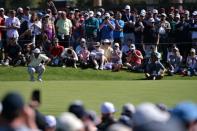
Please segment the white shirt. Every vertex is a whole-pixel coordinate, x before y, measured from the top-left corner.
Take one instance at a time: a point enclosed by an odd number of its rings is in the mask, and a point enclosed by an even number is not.
[[[6,19],[6,23],[5,24],[7,28],[8,26],[8,28],[12,26],[13,25],[20,26],[20,20],[16,17],[12,18],[10,17]],[[12,37],[17,38],[19,37],[19,35],[17,29],[8,29],[7,32],[7,37],[10,38],[14,38]]]
[[[43,54],[39,54],[38,58],[34,58],[36,57],[33,55],[30,56],[30,62],[28,66],[37,67],[35,66],[40,66],[42,61],[44,61],[44,62],[48,60],[49,60],[49,58]]]
[[[65,48],[61,55],[62,58],[72,57],[75,61],[78,61],[78,57],[75,51],[73,50],[72,49],[72,54],[68,54],[67,51],[69,48]]]
[[[104,50],[100,48],[98,50],[94,49],[96,50],[91,51],[90,56],[97,58],[95,59],[100,59],[102,55],[103,57],[104,53]]]
[[[35,23],[31,23],[31,22],[28,23],[28,27],[31,31],[33,34],[33,35],[37,35],[41,34],[42,25],[41,21],[36,21]]]

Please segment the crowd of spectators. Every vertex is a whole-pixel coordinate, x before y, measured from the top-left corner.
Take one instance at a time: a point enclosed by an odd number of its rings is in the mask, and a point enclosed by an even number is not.
[[[196,54],[197,44],[197,10],[177,9],[173,7],[166,9],[165,8],[145,10],[146,9],[139,10],[132,8],[127,4],[123,10],[107,11],[102,8],[94,11],[88,10],[83,11],[76,8],[61,10],[57,10],[52,0],[47,0],[47,7],[43,12],[35,11],[28,7],[22,8],[20,7],[16,10],[11,10],[7,11],[3,8],[0,8],[0,64],[6,66],[11,65],[16,66],[23,65],[23,66],[27,65],[34,49],[38,48],[42,54],[44,54],[51,59],[48,65],[55,66],[60,66],[64,67],[71,66],[75,68],[79,67],[86,68],[90,67],[95,69],[119,71],[120,69],[125,68],[131,71],[144,72],[148,79],[161,79],[166,71],[168,75],[179,74],[191,76],[197,75],[197,58]]]
[[[127,103],[122,106],[122,110],[118,111],[114,104],[110,102],[103,102],[100,106],[100,115],[98,116],[95,111],[86,109],[82,101],[75,101],[69,105],[66,111],[57,116],[49,115],[45,115],[38,110],[40,104],[40,100],[33,97],[30,101],[29,104],[25,104],[24,100],[19,94],[14,92],[10,92],[2,98],[0,106],[0,130],[3,131],[197,131],[197,104],[189,101],[179,103],[173,107],[169,108],[164,104],[160,103],[158,104],[154,104],[149,102],[140,104],[136,106],[130,103]],[[119,112],[120,116],[115,115]]]

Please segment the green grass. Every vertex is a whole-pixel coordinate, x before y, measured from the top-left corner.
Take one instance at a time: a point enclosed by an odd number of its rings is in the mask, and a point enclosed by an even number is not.
[[[85,69],[87,70],[68,68],[63,69],[61,68],[47,67],[46,71],[43,77],[44,82],[41,83],[37,82],[28,82],[29,76],[28,78],[27,68],[23,67],[0,67],[0,98],[2,98],[7,92],[12,91],[16,91],[21,93],[27,102],[29,101],[32,90],[39,88],[42,92],[42,105],[39,109],[45,114],[50,114],[57,115],[61,112],[66,111],[68,105],[73,101],[78,99],[84,101],[86,107],[90,109],[96,110],[99,114],[99,107],[102,102],[106,101],[110,101],[114,103],[120,114],[121,106],[125,103],[130,102],[136,105],[140,103],[150,101],[150,102],[159,103],[161,102],[171,106],[181,101],[187,100],[191,100],[197,103],[197,94],[196,96],[197,88],[197,77],[182,77],[177,75],[172,77],[166,76],[163,80],[157,81],[148,81],[144,80],[144,73],[133,73],[126,71],[115,72],[107,71],[98,71],[90,69]]]
[[[15,91],[19,92],[23,95],[27,102],[28,102],[32,90],[39,88],[42,92],[42,105],[40,109],[44,114],[50,114],[57,115],[66,110],[69,103],[73,101],[78,99],[84,101],[86,108],[96,110],[99,114],[99,107],[102,102],[106,101],[110,101],[114,103],[120,114],[121,107],[124,103],[129,102],[133,103],[136,105],[142,102],[151,102],[158,103],[162,102],[170,106],[171,106],[181,101],[187,100],[191,100],[197,103],[197,97],[196,93],[197,91],[196,84],[197,86],[197,81],[193,80],[184,80],[186,81],[178,80],[148,81],[89,81],[83,80],[85,81],[45,81],[41,83],[37,82],[19,81],[9,81],[5,82],[1,81],[0,88],[0,94],[1,98],[6,93],[10,91]]]
[[[142,73],[135,73],[129,72],[124,70],[119,72],[113,72],[104,70],[104,71],[90,69],[86,69],[84,70],[80,69],[66,68],[64,69],[60,67],[55,67],[57,68],[52,67],[48,67],[47,66],[46,71],[43,76],[43,79],[47,81],[50,80],[140,80],[144,79],[144,74]],[[29,79],[26,67],[0,67],[0,81],[25,81]],[[178,75],[171,77],[167,76],[163,79],[166,80],[197,80],[197,77],[183,77],[179,75]]]

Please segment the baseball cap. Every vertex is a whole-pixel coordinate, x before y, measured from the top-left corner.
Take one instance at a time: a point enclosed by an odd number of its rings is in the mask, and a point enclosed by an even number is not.
[[[123,104],[122,111],[123,114],[128,112],[133,113],[135,113],[135,106],[134,105],[130,103],[126,103],[124,106]]]
[[[93,11],[89,11],[89,16],[92,17],[94,16],[94,12]]]
[[[136,113],[134,113],[133,118],[134,123],[138,126],[139,126],[153,122],[159,122],[164,123],[168,121],[170,117],[170,114],[167,112],[162,111],[153,104],[151,103],[142,103],[141,105],[137,106],[136,111]]]
[[[156,14],[158,14],[158,10],[157,9],[153,9],[153,13]]]
[[[131,44],[130,47],[131,50],[135,50],[136,49],[135,44]]]
[[[80,43],[86,43],[86,39],[85,38],[81,38]]]
[[[193,48],[191,48],[190,52],[196,53],[195,52],[197,51]]]
[[[96,42],[94,45],[95,47],[99,47],[100,46],[100,42]]]
[[[85,116],[86,114],[85,108],[82,101],[78,100],[77,100],[72,103],[70,105],[68,109],[68,111],[74,114],[79,118],[81,118]]]
[[[176,14],[175,16],[176,18],[180,18],[180,14]]]
[[[20,94],[13,92],[11,92],[6,95],[5,96],[2,101],[2,108],[3,106],[2,112],[2,116],[8,119],[11,119],[15,113],[16,112],[23,110],[25,103],[24,105],[24,101]]]
[[[185,10],[185,14],[188,15],[191,13],[187,10]]]
[[[106,114],[111,113],[115,113],[116,111],[116,110],[114,106],[111,102],[104,102],[101,106],[101,108],[100,106],[101,113]]]
[[[130,10],[131,9],[129,5],[126,5],[125,8],[126,10]]]
[[[197,105],[195,103],[191,102],[182,102],[178,104],[178,106],[177,104],[175,108],[171,110],[172,115],[174,115],[181,119],[182,121],[187,122],[187,123],[192,122],[196,120],[197,120]]]
[[[195,11],[191,14],[194,16],[197,16],[197,11]]]
[[[40,49],[37,48],[33,50],[33,53],[37,53],[37,54],[41,53]]]
[[[99,10],[96,14],[96,15],[101,16],[101,12]]]
[[[146,13],[142,12],[141,11],[140,16],[146,16]]]
[[[155,22],[154,18],[150,18],[148,21],[151,23],[154,23]]]
[[[110,43],[110,40],[109,39],[105,39],[101,42],[106,43]]]
[[[85,127],[84,126],[81,120],[77,118],[74,114],[67,112],[62,113],[58,118],[57,121],[57,130],[66,131],[76,131],[81,130]]]
[[[110,14],[109,13],[105,13],[105,17],[109,17],[110,19]]]
[[[119,47],[119,43],[115,43],[114,45],[115,47]]]
[[[49,14],[45,14],[44,18],[45,17],[50,17],[50,15]]]
[[[142,13],[146,14],[146,10],[144,9],[142,9],[140,13]]]
[[[4,8],[0,8],[0,11],[4,11]]]
[[[168,16],[164,13],[163,13],[160,15],[165,17]]]
[[[47,127],[51,128],[52,127],[56,127],[56,118],[55,117],[51,115],[47,115],[46,117],[45,115],[45,119],[47,126]]]

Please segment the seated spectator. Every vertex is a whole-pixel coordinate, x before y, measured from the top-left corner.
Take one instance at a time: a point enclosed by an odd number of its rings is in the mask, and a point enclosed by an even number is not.
[[[9,46],[8,44],[7,47],[5,49],[5,60],[4,65],[8,66],[10,65],[17,66],[22,64],[25,65],[26,59],[25,61],[24,55],[20,52],[22,52],[22,48],[20,46],[17,42],[16,38],[10,38]]]
[[[79,53],[79,57],[78,55],[80,64],[83,68],[86,68],[88,66],[89,62],[90,53],[86,46],[84,46],[86,45],[82,46],[82,48],[80,52]]]
[[[188,55],[186,64],[187,68],[187,75],[190,76],[197,75],[197,59],[196,50],[193,48],[191,48],[189,56]]]
[[[105,50],[104,51],[105,61],[109,62],[111,57],[112,51],[113,53],[113,48],[111,46],[112,42],[111,44],[110,40],[106,39],[104,41],[103,39],[103,44],[101,45],[101,49]]]
[[[47,126],[45,130],[46,131],[56,131],[56,122],[57,124],[56,119],[55,117],[51,115],[47,115],[46,117],[45,115],[45,120],[47,124]]]
[[[78,56],[79,56],[80,51],[82,50],[83,46],[87,46],[86,43],[86,39],[85,38],[81,38],[79,44],[76,48],[75,51]]]
[[[131,47],[129,52],[128,53],[128,57],[126,57],[127,60],[125,64],[128,68],[128,69],[136,71],[140,71],[140,70],[142,63],[143,57],[141,51],[137,50],[136,49],[134,44],[131,44],[130,48]]]
[[[111,55],[110,61],[112,64],[112,71],[119,71],[122,67],[122,53],[119,48],[120,48],[119,44],[117,43],[114,44],[114,49]]]
[[[92,51],[91,51],[90,55],[91,59],[92,60],[96,70],[101,69],[99,70],[103,70],[104,66],[104,50],[100,48],[100,43],[99,42],[95,42],[97,43],[93,46],[96,48]],[[99,69],[99,65],[100,63],[100,67]]]
[[[124,64],[126,61],[126,57],[128,57],[128,53],[130,49],[131,45],[132,43],[133,45],[132,39],[128,39],[126,42],[126,44],[122,46],[121,50],[122,52],[122,60]]]
[[[146,67],[145,75],[148,80],[154,80],[163,78],[165,70],[165,68],[159,60],[159,55],[156,53],[152,53],[151,58],[150,64],[149,62]]]
[[[57,66],[61,64],[62,62],[61,55],[64,50],[64,47],[60,45],[59,46],[59,41],[56,37],[53,44],[54,44],[54,45],[51,50],[51,65],[53,66]]]
[[[61,55],[61,56],[63,60],[63,65],[64,63],[63,67],[65,68],[65,66],[74,66],[72,67],[77,68],[76,62],[78,61],[78,57],[75,51],[71,48],[65,48]]]
[[[175,46],[172,50],[172,54],[169,56],[167,64],[167,72],[170,76],[171,75],[181,72],[182,57],[180,54],[179,49],[176,47]]]
[[[97,126],[99,131],[103,131],[108,130],[106,129],[112,125],[112,124],[116,123],[116,121],[114,117],[114,112],[115,114],[116,110],[113,104],[109,102],[105,102],[101,105],[100,109],[102,117],[101,115],[101,123]]]

